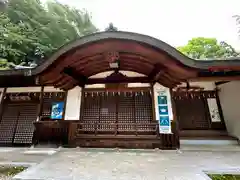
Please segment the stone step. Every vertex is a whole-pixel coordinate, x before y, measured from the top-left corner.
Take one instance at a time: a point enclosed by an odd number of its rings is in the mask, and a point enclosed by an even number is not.
[[[219,152],[239,152],[240,150],[240,146],[238,145],[231,144],[227,145],[221,144],[181,144],[180,149],[180,151],[194,151],[194,152],[199,151],[203,151],[216,152],[214,151]]]
[[[36,145],[35,144],[34,148],[57,148],[60,147],[56,144],[52,143],[41,143]]]
[[[207,137],[205,138],[210,137],[224,137],[228,136],[228,135],[227,131],[223,130],[182,130],[179,132],[179,136],[182,138],[189,137],[189,138],[194,137]]]
[[[203,145],[239,145],[239,144],[238,140],[234,139],[180,139],[180,146],[185,145],[196,145],[200,146]]]

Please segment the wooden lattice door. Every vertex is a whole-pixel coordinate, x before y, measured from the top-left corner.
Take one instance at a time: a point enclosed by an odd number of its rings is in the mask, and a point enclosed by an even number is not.
[[[95,127],[94,123],[95,123],[99,122],[100,116],[100,109],[101,97],[99,93],[95,92],[84,92],[83,96],[83,100],[81,116],[81,121],[84,123],[82,129],[87,131],[91,131],[93,132],[95,131]]]
[[[135,92],[135,112],[136,122],[144,122],[148,123],[152,121],[153,119],[152,108],[152,96],[150,91],[144,91],[142,92]]]
[[[208,115],[208,111],[204,97],[199,93],[189,92],[176,94],[175,93],[174,98],[176,106],[176,112],[180,130],[197,129],[201,130],[205,129],[209,129],[211,127],[209,113]]]
[[[116,123],[117,119],[117,102],[116,104],[117,98],[117,93],[115,92],[101,92],[99,93],[100,97],[99,110],[100,110],[99,115],[99,122],[98,129],[101,130],[110,131],[114,131],[115,127],[111,125],[114,123]]]
[[[83,125],[85,130],[92,131],[96,128],[94,125],[95,123],[99,124],[97,125],[98,131],[104,130],[105,131],[112,131],[116,128],[113,124],[117,123],[117,129],[119,132],[126,131],[136,128],[134,124],[135,123],[147,122],[151,122],[153,117],[152,114],[152,99],[150,91],[142,91],[138,92],[134,91],[129,91],[125,90],[125,91],[112,92],[107,92],[103,91],[99,92],[89,91],[84,92],[83,105],[82,104],[81,121],[86,124]]]
[[[136,92],[135,95],[135,114],[136,122],[139,123],[147,123],[144,125],[142,125],[139,127],[137,128],[144,132],[145,131],[150,131],[150,132],[155,128],[147,125],[145,125],[148,123],[151,123],[153,119],[152,100],[152,95],[150,91],[144,91],[140,92]]]
[[[34,103],[29,103],[25,104],[22,104],[20,110],[18,114],[18,119],[15,132],[13,143],[16,144],[31,144],[32,142],[33,135],[34,131],[34,127],[33,122],[36,121],[37,115],[38,104]]]
[[[0,124],[0,143],[3,144],[12,144],[12,143],[14,136],[16,126],[18,118],[19,110],[19,105],[15,104],[9,104],[5,103],[4,105],[3,112]]]
[[[117,104],[117,116],[118,114],[117,122],[119,123],[118,130],[119,131],[126,131],[131,130],[135,128],[134,125],[128,124],[126,123],[135,123],[136,120],[135,115],[135,94],[132,92],[119,92],[119,94]]]
[[[36,121],[37,115],[38,104],[36,103],[5,103],[4,106],[2,117],[0,125],[0,143],[5,144],[31,144],[34,130],[33,122]]]

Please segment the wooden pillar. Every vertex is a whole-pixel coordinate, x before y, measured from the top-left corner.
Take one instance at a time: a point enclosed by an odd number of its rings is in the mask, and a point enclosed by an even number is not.
[[[2,118],[3,108],[4,108],[3,105],[4,107],[4,102],[6,94],[7,88],[4,88],[0,96],[0,122]]]
[[[177,122],[177,109],[176,104],[174,100],[173,94],[173,90],[171,89],[170,88],[170,93],[172,106],[173,120],[173,121]]]
[[[39,98],[40,102],[38,112],[37,122],[38,121],[42,120],[41,119],[43,108],[43,102],[44,90],[44,86],[41,86],[41,89]]]
[[[64,96],[64,107],[63,111],[62,120],[65,120],[65,116],[67,104],[68,91],[65,91],[64,94],[65,98]]]
[[[151,87],[152,101],[152,109],[153,117],[153,121],[157,121],[156,116],[156,114],[155,107],[156,109],[155,105],[155,101],[154,88],[154,83],[151,83]]]
[[[85,87],[83,87],[82,90],[81,94],[80,107],[77,108],[80,108],[79,121],[83,121],[83,117],[84,107],[84,103],[85,91]]]
[[[172,136],[173,141],[172,141],[174,148],[175,146],[178,150],[180,148],[180,144],[179,131],[178,119],[177,112],[177,108],[176,103],[174,99],[173,91],[174,90],[170,89],[170,93],[172,106],[173,117],[172,126],[173,138]]]

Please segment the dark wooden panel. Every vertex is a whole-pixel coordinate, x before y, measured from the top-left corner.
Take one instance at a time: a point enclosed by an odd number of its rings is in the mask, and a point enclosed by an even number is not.
[[[195,129],[211,129],[210,115],[208,110],[208,106],[206,100],[209,96],[210,97],[214,96],[214,92],[191,92],[185,91],[187,92],[175,92],[174,91],[173,96],[176,106],[176,111],[177,119],[179,123],[179,126],[180,130]]]

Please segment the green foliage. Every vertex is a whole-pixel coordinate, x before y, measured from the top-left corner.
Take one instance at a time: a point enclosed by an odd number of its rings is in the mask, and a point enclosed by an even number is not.
[[[209,38],[197,37],[199,38],[194,38],[189,41],[187,45],[180,47],[177,48],[178,50],[187,56],[194,59],[211,59],[222,58],[222,59],[226,58],[239,56],[239,53],[236,52],[234,48],[225,42],[222,42],[218,43],[218,41],[214,38]]]
[[[16,64],[23,62],[38,62],[48,56],[54,51],[65,44],[78,38],[81,36],[98,31],[92,23],[90,15],[86,11],[81,11],[59,3],[56,1],[49,1],[44,4],[42,4],[40,0],[9,0],[7,9],[0,14],[0,57]]]
[[[5,59],[0,58],[0,70],[6,70],[10,69],[10,63]]]
[[[240,180],[240,175],[209,175],[212,179],[213,180]]]

